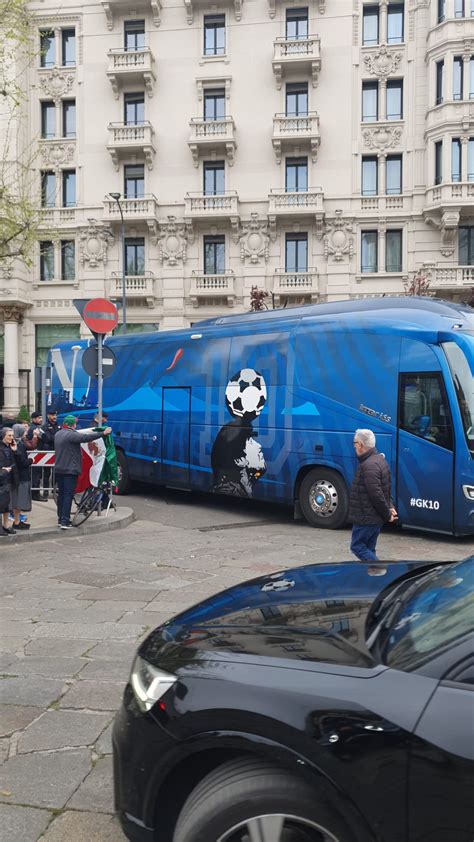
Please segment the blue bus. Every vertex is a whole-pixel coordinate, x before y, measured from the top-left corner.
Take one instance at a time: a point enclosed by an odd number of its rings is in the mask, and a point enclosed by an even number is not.
[[[352,442],[355,428],[370,428],[376,433],[378,449],[385,454],[392,470],[394,499],[402,525],[457,535],[474,534],[474,309],[434,299],[409,297],[348,301],[220,317],[200,322],[189,329],[110,337],[106,343],[115,353],[118,365],[104,383],[104,408],[113,427],[120,465],[121,491],[125,492],[133,480],[289,504],[313,526],[336,529],[347,521],[349,488],[356,466]],[[83,351],[94,340],[61,343],[51,350],[52,384],[50,403],[62,413],[72,411],[81,417],[80,426],[89,425],[97,406],[97,381],[88,377],[80,365]]]

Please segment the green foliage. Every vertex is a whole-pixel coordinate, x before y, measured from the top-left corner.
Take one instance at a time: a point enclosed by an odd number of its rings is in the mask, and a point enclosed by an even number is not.
[[[18,420],[20,421],[24,421],[28,422],[30,419],[30,414],[26,406],[22,405],[20,408],[18,415]]]

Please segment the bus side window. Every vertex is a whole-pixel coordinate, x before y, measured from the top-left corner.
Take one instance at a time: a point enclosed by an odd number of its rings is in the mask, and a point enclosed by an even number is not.
[[[408,373],[400,375],[399,404],[399,427],[404,430],[417,436],[433,442],[442,447],[451,450],[453,449],[453,436],[449,410],[440,373]]]

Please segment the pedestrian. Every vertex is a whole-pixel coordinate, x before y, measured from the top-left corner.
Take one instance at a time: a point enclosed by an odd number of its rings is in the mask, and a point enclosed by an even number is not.
[[[359,464],[350,490],[349,519],[352,523],[351,552],[361,561],[379,561],[376,552],[376,545],[379,534],[384,523],[396,521],[397,515],[391,496],[391,476],[389,466],[383,454],[377,452],[375,434],[370,429],[357,429],[354,435],[353,444]],[[369,572],[383,574],[384,568],[369,568]]]
[[[16,446],[16,450],[14,454],[17,469],[16,474],[16,481],[12,483],[10,503],[10,507],[13,513],[13,530],[28,530],[31,525],[21,518],[21,512],[30,512],[32,507],[31,498],[30,461],[28,457],[28,452],[24,441],[27,431],[22,423],[13,424],[13,435]]]
[[[0,434],[1,438],[0,443],[0,511],[2,524],[0,530],[0,537],[4,537],[15,534],[15,530],[9,526],[9,517],[11,493],[14,480],[16,480],[16,463],[15,459],[16,445],[13,435],[13,430],[9,427],[4,427]]]
[[[43,417],[40,412],[33,412],[31,415],[31,423],[28,428],[24,443],[27,450],[39,450],[43,449],[42,440],[44,434],[42,429]],[[41,493],[42,468],[38,467],[31,467],[31,480],[32,500],[43,502],[47,501],[47,496]]]
[[[81,473],[82,465],[82,454],[81,443],[88,442],[103,438],[112,432],[111,428],[107,427],[100,432],[94,431],[88,433],[76,431],[77,419],[74,415],[67,415],[64,419],[63,426],[55,436],[55,474],[58,490],[58,525],[63,529],[71,528],[72,524],[70,520],[71,506],[78,477]]]
[[[55,451],[55,438],[56,434],[61,428],[57,421],[57,411],[52,409],[47,411],[47,421],[40,427],[43,433],[41,441],[41,449],[45,451]],[[51,468],[45,466],[42,470],[43,498],[47,501],[50,488]]]

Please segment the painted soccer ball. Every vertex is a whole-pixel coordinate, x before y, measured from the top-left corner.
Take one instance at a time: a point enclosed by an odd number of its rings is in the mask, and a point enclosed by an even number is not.
[[[250,420],[258,416],[261,412],[265,404],[267,396],[267,391],[265,381],[262,375],[249,367],[240,371],[230,379],[227,385],[225,395],[227,406],[231,414],[235,417]]]

